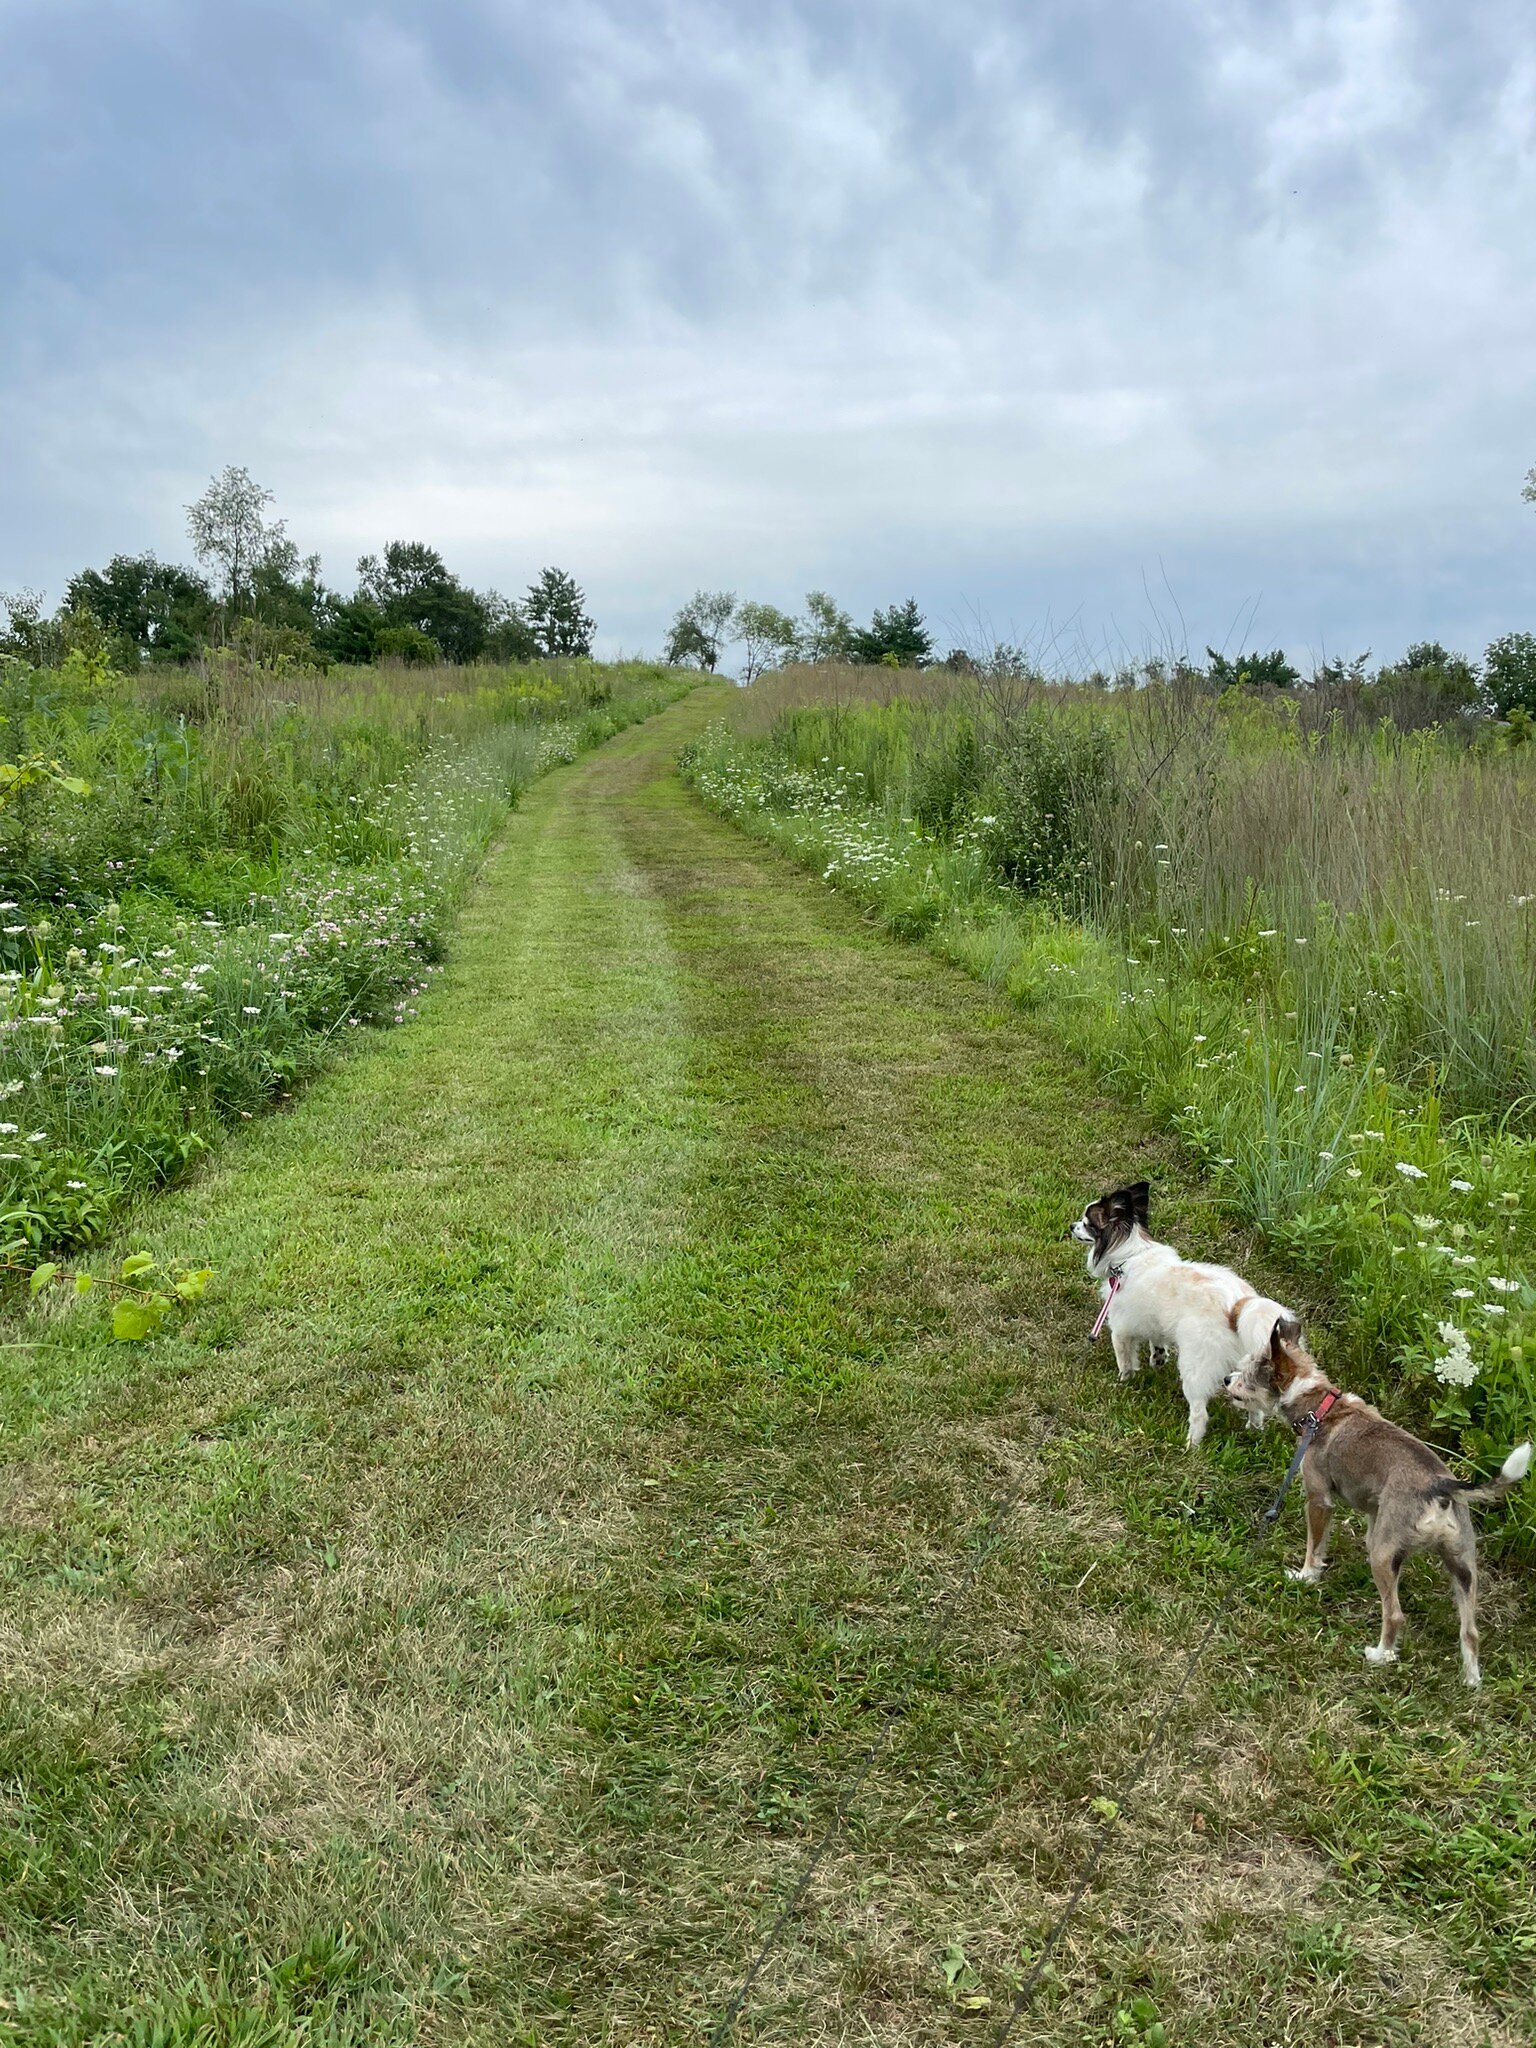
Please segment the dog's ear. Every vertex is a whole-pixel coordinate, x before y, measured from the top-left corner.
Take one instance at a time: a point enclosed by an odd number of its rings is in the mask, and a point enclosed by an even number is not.
[[[1272,1330],[1270,1346],[1271,1357],[1278,1360],[1289,1346],[1300,1346],[1302,1335],[1301,1324],[1294,1316],[1282,1316],[1277,1318]]]
[[[1130,1186],[1124,1191],[1130,1202],[1135,1221],[1143,1227],[1147,1227],[1149,1220],[1149,1207],[1150,1185],[1145,1179]]]

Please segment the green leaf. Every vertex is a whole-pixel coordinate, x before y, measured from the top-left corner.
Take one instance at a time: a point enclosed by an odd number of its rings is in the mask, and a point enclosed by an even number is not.
[[[124,1259],[120,1270],[122,1279],[126,1281],[131,1281],[154,1270],[156,1262],[153,1256],[148,1254],[133,1254]]]
[[[148,1303],[125,1298],[114,1305],[112,1332],[114,1340],[125,1342],[141,1342],[152,1334],[159,1320]]]
[[[189,1303],[203,1298],[208,1283],[213,1276],[213,1269],[180,1270],[172,1284],[179,1299]]]
[[[79,1272],[75,1277],[74,1285],[77,1296],[83,1296],[89,1293],[95,1284],[93,1276],[85,1272]]]
[[[1120,1810],[1118,1803],[1110,1797],[1101,1796],[1093,1799],[1090,1803],[1091,1811],[1106,1823],[1111,1823],[1118,1818]]]
[[[59,1271],[58,1263],[45,1263],[35,1268],[30,1278],[30,1291],[35,1296],[55,1278]]]

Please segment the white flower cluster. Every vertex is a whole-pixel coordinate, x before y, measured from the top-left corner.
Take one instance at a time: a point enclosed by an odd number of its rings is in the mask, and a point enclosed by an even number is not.
[[[1478,1368],[1471,1355],[1469,1334],[1450,1322],[1442,1321],[1437,1326],[1437,1333],[1446,1350],[1434,1362],[1435,1376],[1444,1384],[1463,1387],[1471,1385],[1477,1377]]]

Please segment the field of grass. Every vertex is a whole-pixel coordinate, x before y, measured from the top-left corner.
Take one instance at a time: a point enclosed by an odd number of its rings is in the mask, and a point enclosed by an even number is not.
[[[925,938],[1043,1020],[1101,1074],[1180,1134],[1233,1214],[1256,1225],[1296,1269],[1323,1275],[1338,1307],[1331,1366],[1486,1469],[1536,1425],[1536,751],[1500,736],[1308,723],[1308,708],[1162,687],[1110,694],[832,671],[791,673],[759,685],[692,754],[689,774],[714,808],[792,852],[898,933]],[[1497,1538],[1536,1539],[1536,1495],[1519,1497]]]
[[[0,797],[0,1258],[25,1265],[47,1247],[90,1241],[127,1197],[177,1174],[223,1122],[245,1118],[320,1065],[357,1026],[403,1021],[437,966],[446,922],[519,793],[536,775],[673,700],[691,679],[645,664],[372,671],[342,675],[276,675],[216,657],[202,672],[153,672],[131,680],[78,657],[57,671],[0,662],[0,759],[14,770]]]
[[[1234,1242],[1175,1139],[1097,1090],[1058,1033],[707,813],[671,770],[726,700],[708,688],[533,786],[487,864],[420,1013],[331,1068],[280,1113],[215,1137],[208,1159],[96,1254],[197,1255],[218,1277],[200,1309],[152,1346],[114,1349],[89,1307],[50,1298],[11,1319],[8,1350],[0,1715],[0,2038],[28,2048],[397,2043],[704,2044],[842,1796],[883,1737],[831,1846],[756,1981],[732,2041],[912,2047],[990,2040],[1123,1772],[1218,1601],[1237,1596],[1018,2039],[1057,2048],[1256,2042],[1500,2048],[1531,2039],[1536,1996],[1530,1588],[1495,1563],[1484,1596],[1486,1691],[1461,1689],[1449,1602],[1429,1571],[1409,1571],[1406,1662],[1369,1672],[1375,1591],[1348,1541],[1322,1595],[1289,1585],[1245,1531],[1274,1486],[1278,1446],[1220,1422],[1194,1460],[1166,1377],[1122,1387],[1086,1337],[1093,1301],[1063,1223],[1105,1181],[1150,1172],[1171,1234],[1271,1278],[1251,1244]]]

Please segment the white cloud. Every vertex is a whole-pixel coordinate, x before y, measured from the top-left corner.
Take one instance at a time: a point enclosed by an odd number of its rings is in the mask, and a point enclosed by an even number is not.
[[[574,566],[617,636],[655,641],[676,599],[699,582],[734,582],[785,602],[818,581],[863,607],[913,590],[938,614],[976,600],[1001,621],[1074,611],[1131,626],[1143,573],[1167,564],[1198,644],[1263,589],[1262,633],[1307,645],[1486,636],[1536,613],[1536,527],[1517,482],[1536,451],[1535,289],[1526,257],[1536,205],[1533,67],[1512,8],[1440,62],[1461,17],[1391,0],[1315,8],[1192,4],[1166,13],[1154,38],[1131,5],[1014,12],[974,0],[941,29],[924,9],[789,6],[754,16],[699,0],[620,10],[588,3],[538,21],[510,7],[337,9],[292,70],[266,79],[264,119],[203,158],[172,117],[131,133],[107,229],[85,217],[87,179],[60,183],[77,235],[22,237],[0,441],[29,500],[0,514],[0,581],[48,584],[116,546],[180,547],[180,506],[223,461],[248,462],[334,577],[394,533],[434,539],[473,578],[515,588],[546,559]],[[136,53],[111,41],[78,92],[107,91]]]

